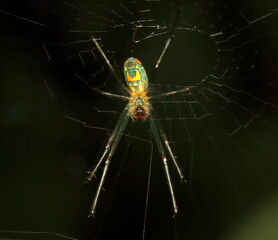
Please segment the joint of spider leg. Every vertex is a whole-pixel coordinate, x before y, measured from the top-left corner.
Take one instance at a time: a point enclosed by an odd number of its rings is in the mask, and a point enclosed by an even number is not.
[[[106,165],[108,165],[110,162],[112,158],[113,154],[110,152],[106,159],[105,164]]]
[[[172,217],[175,218],[178,212],[178,208],[176,208],[175,210],[174,208],[174,213]]]
[[[164,164],[167,164],[167,158],[165,154],[166,153],[162,153],[162,159]]]
[[[184,183],[183,182],[187,183],[187,181],[182,173],[179,178],[180,178],[180,183]],[[180,171],[182,170],[180,169],[179,169]]]
[[[105,148],[107,150],[111,147],[112,139],[110,139],[106,145]]]
[[[87,171],[87,174],[90,175],[86,178],[85,183],[86,184],[92,180],[94,176],[95,178],[95,176],[94,174],[93,176],[91,171]]]
[[[162,137],[165,144],[168,145],[169,143],[169,142],[165,134],[161,131],[160,132]]]
[[[86,183],[90,182],[90,180],[91,182],[93,178],[97,178],[96,177],[95,173],[96,175],[96,169],[93,170],[95,171],[88,171],[89,176],[87,178],[85,182]],[[101,168],[100,166],[99,168]]]
[[[95,211],[91,211],[87,218],[95,219]]]
[[[94,91],[101,91],[97,88],[90,88]]]

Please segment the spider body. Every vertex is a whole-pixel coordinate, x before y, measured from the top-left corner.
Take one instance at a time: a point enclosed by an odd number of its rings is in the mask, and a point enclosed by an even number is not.
[[[131,116],[132,120],[137,120],[139,119],[146,120],[149,114],[149,103],[147,94],[148,82],[148,78],[145,70],[141,62],[136,58],[132,57],[128,58],[124,64],[124,69],[123,69],[126,82],[130,90],[129,105],[129,115]]]
[[[106,96],[123,100],[128,102],[120,115],[112,133],[108,139],[103,152],[100,158],[97,162],[87,178],[87,182],[91,181],[102,163],[104,167],[102,171],[102,175],[90,211],[92,216],[94,215],[99,196],[112,158],[126,127],[129,119],[136,120],[140,119],[149,121],[151,131],[162,159],[167,182],[171,196],[173,206],[174,214],[178,213],[178,209],[174,193],[172,181],[170,176],[167,157],[170,157],[178,173],[180,180],[185,181],[185,179],[177,162],[165,133],[159,123],[155,120],[152,106],[150,100],[164,96],[165,97],[181,93],[185,93],[198,86],[189,86],[182,89],[148,97],[147,95],[148,91],[148,78],[145,70],[141,62],[137,58],[131,57],[125,61],[123,68],[124,77],[128,87],[130,96],[129,97],[108,92],[103,91],[97,88],[91,88],[95,91]],[[112,73],[116,78],[115,70],[111,64],[95,38],[92,39],[92,40],[110,68]]]

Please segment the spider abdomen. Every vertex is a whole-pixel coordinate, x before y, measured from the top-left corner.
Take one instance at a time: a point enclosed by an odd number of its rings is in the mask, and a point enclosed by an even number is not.
[[[128,86],[131,91],[133,92],[140,93],[138,92],[146,91],[148,87],[148,78],[145,70],[141,62],[137,58],[131,57],[125,61],[123,70],[125,79]]]

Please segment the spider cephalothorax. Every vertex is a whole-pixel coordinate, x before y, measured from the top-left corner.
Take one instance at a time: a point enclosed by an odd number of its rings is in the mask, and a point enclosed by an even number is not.
[[[145,91],[144,91],[140,93],[132,92],[130,93],[129,102],[129,113],[133,120],[137,120],[139,119],[146,120],[149,114],[149,103],[148,98]]]

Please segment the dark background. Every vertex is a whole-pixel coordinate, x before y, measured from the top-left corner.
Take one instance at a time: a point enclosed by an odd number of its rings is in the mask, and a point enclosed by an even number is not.
[[[234,53],[235,61],[226,66],[240,66],[240,72],[232,70],[225,82],[234,88],[253,94],[251,99],[237,93],[229,98],[238,102],[259,117],[235,134],[229,135],[215,133],[219,126],[225,127],[224,133],[229,133],[229,124],[236,122],[227,119],[218,112],[226,103],[215,97],[210,106],[203,103],[208,111],[216,116],[213,122],[187,121],[191,137],[184,135],[185,128],[175,122],[170,125],[161,122],[174,147],[186,176],[190,176],[190,183],[180,185],[173,168],[172,173],[176,187],[176,196],[180,211],[177,217],[172,218],[172,207],[159,154],[151,141],[148,125],[143,123],[130,123],[118,147],[100,199],[95,219],[88,219],[90,204],[99,180],[99,174],[92,184],[84,185],[84,179],[94,160],[100,156],[103,145],[124,106],[122,102],[92,93],[85,83],[74,77],[75,71],[93,86],[98,86],[105,82],[109,90],[124,94],[107,67],[90,83],[89,78],[104,64],[101,58],[90,63],[92,55],[84,56],[88,68],[80,68],[80,58],[66,58],[83,49],[83,44],[73,48],[67,43],[88,37],[92,34],[70,34],[69,29],[89,29],[87,15],[70,10],[60,1],[17,1],[1,2],[0,13],[0,53],[1,104],[0,221],[0,239],[64,239],[55,232],[79,239],[142,239],[143,225],[146,231],[144,239],[277,239],[278,206],[277,193],[277,139],[277,103],[277,13],[274,1],[234,1],[225,7],[222,1],[215,1],[213,7],[205,1],[174,2],[168,10],[162,1],[160,7],[170,15],[153,16],[171,24],[180,6],[185,6],[184,14],[193,9],[192,22],[201,28],[208,25],[209,18],[215,25],[215,29],[222,29],[231,19],[236,22],[239,9],[255,19],[268,13],[273,13],[268,19],[253,25],[233,43],[235,47],[251,39],[256,39],[253,50],[246,46]],[[212,71],[219,57],[216,44],[208,37],[195,33],[177,34],[153,82],[158,83],[185,86],[184,79],[189,79],[186,84],[195,84]],[[142,60],[147,72],[151,72],[155,61],[169,35],[133,46],[128,40],[131,33],[126,30],[110,29],[103,42],[116,52],[113,59],[120,69],[125,59],[131,55],[131,51]],[[144,220],[148,175],[150,161],[152,161],[152,172],[146,224]],[[86,122],[88,126],[102,126],[104,130],[85,127],[64,117],[70,116]],[[166,118],[171,109],[163,113],[163,105],[155,104],[159,117]],[[41,43],[55,42],[47,45],[51,58],[50,62]],[[107,9],[117,8],[119,3],[105,2]],[[239,120],[244,114],[234,109],[229,109]],[[94,11],[98,3],[94,1],[86,11]],[[259,54],[240,59],[257,49]],[[161,91],[158,84],[152,91]],[[201,18],[207,9],[208,17]],[[182,67],[178,64],[180,59],[184,60]],[[77,17],[81,17],[82,21],[77,23]],[[262,32],[265,37],[257,38]],[[226,92],[215,89],[222,94]],[[249,69],[254,64],[254,70]]]

